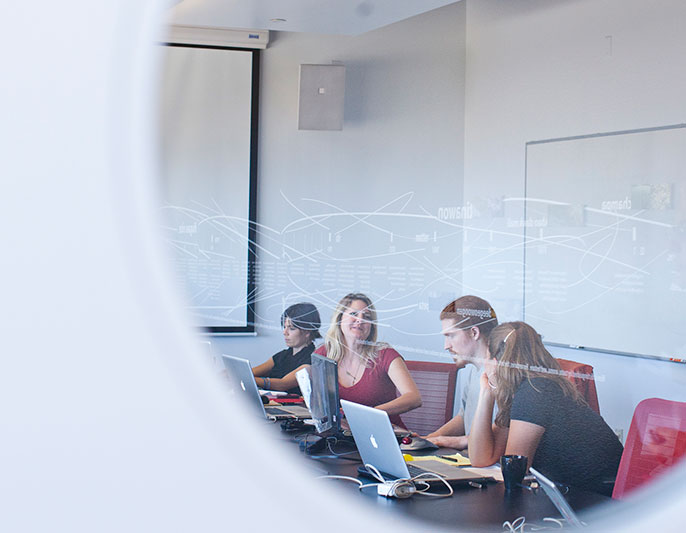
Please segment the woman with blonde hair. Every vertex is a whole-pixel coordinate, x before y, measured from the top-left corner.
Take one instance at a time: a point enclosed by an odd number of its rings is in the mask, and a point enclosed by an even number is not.
[[[484,466],[496,463],[503,454],[527,456],[529,464],[554,481],[610,495],[623,449],[617,437],[599,414],[587,406],[572,383],[563,375],[557,362],[545,348],[540,337],[532,327],[522,322],[509,322],[496,327],[489,337],[489,360],[481,380],[480,396],[468,443],[470,461],[475,466]],[[499,409],[494,423],[490,422],[496,401]]]
[[[359,293],[349,293],[340,300],[333,314],[330,327],[326,335],[324,344],[314,352],[326,356],[338,363],[339,390],[340,398],[381,409],[387,412],[392,423],[404,427],[399,415],[421,406],[421,396],[402,358],[398,352],[385,343],[377,343],[377,318],[376,311],[371,301],[366,295]]]

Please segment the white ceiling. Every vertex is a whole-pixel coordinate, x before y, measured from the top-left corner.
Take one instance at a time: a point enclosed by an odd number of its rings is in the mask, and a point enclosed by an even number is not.
[[[343,34],[354,35],[366,32],[455,2],[457,0],[183,0],[171,9],[171,24],[223,28],[242,28],[334,34]],[[286,19],[286,22],[275,22],[271,20],[277,18]]]

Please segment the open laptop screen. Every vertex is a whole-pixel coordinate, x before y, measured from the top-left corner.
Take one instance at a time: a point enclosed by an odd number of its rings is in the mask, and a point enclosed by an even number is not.
[[[266,418],[264,407],[248,360],[228,355],[222,355],[222,356],[234,394],[244,398],[246,402],[253,406],[255,413]]]

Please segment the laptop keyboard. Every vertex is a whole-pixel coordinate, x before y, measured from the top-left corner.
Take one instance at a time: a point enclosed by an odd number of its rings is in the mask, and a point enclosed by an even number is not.
[[[427,470],[418,467],[409,463],[407,463],[407,465],[408,471],[411,477],[414,477],[418,475],[427,473]]]
[[[276,416],[280,415],[289,416],[293,416],[292,413],[276,407],[268,407],[270,408],[265,408],[265,410],[268,415],[272,415]]]

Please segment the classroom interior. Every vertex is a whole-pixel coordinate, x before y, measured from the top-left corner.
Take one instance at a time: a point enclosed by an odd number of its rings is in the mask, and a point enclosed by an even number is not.
[[[438,314],[443,305],[461,294],[475,294],[491,302],[501,321],[531,319],[554,356],[592,366],[601,415],[624,442],[637,404],[648,397],[686,402],[686,366],[676,361],[684,356],[684,338],[665,347],[649,340],[667,332],[680,337],[677,315],[683,307],[681,237],[667,237],[668,268],[650,274],[672,276],[667,300],[654,293],[651,283],[629,291],[620,283],[605,287],[592,275],[604,267],[608,276],[623,277],[619,255],[604,263],[621,245],[607,235],[561,260],[578,261],[579,276],[561,272],[560,258],[535,243],[526,246],[530,269],[523,289],[525,225],[529,240],[544,236],[529,204],[529,222],[521,212],[524,197],[536,197],[536,178],[551,190],[560,189],[574,201],[601,209],[603,187],[592,180],[615,179],[600,173],[589,182],[549,166],[539,177],[534,168],[536,150],[550,141],[587,139],[623,131],[626,136],[654,128],[683,124],[685,79],[680,52],[686,43],[677,23],[686,13],[679,2],[508,2],[483,0],[457,2],[353,35],[308,31],[270,31],[268,46],[260,52],[257,181],[257,264],[254,325],[257,335],[209,336],[212,355],[221,367],[221,353],[245,357],[256,365],[283,347],[279,318],[286,305],[307,300],[319,306],[324,334],[337,300],[347,292],[365,291],[375,300],[380,318],[380,339],[396,346],[407,360],[445,362],[451,359],[442,350]],[[345,66],[345,98],[342,129],[328,132],[298,129],[299,66],[305,64]],[[669,201],[675,226],[683,227],[685,203],[683,160],[667,171],[651,160],[629,179],[646,181],[645,172],[672,173],[673,187]],[[619,211],[637,197],[627,187],[606,198]],[[624,303],[607,303],[622,292],[629,292],[630,315],[613,312]],[[671,318],[644,318],[662,305],[675,310]],[[554,321],[544,317],[566,307],[582,309]],[[615,145],[613,158],[629,158],[630,145]],[[171,20],[177,24],[192,20],[180,5]],[[588,345],[584,330],[595,328],[603,339]],[[638,343],[625,330],[640,331]]]
[[[60,522],[74,531],[152,528],[213,530],[226,526],[226,502],[231,500],[234,523],[247,524],[264,509],[255,495],[264,489],[263,479],[231,479],[236,457],[259,456],[274,494],[309,493],[312,519],[324,519],[338,493],[313,491],[300,463],[286,461],[263,441],[264,430],[231,409],[212,368],[196,364],[210,340],[210,366],[223,354],[241,355],[256,364],[283,347],[279,318],[284,306],[307,298],[275,274],[262,273],[256,335],[208,336],[191,329],[197,317],[187,312],[188,296],[173,290],[173,255],[158,228],[166,223],[157,210],[165,185],[157,157],[159,73],[164,47],[144,52],[151,40],[165,41],[158,28],[168,6],[143,14],[138,2],[123,0],[119,6],[90,7],[86,1],[44,8],[51,16],[39,21],[30,13],[6,31],[7,51],[24,41],[22,61],[7,61],[8,83],[28,77],[36,87],[11,93],[8,117],[24,111],[27,125],[10,119],[11,139],[26,141],[6,156],[19,200],[8,194],[4,212],[19,237],[11,242],[23,252],[6,259],[5,351],[23,356],[9,358],[0,391],[5,405],[18,406],[5,413],[9,452],[2,489],[9,525],[40,530]],[[336,268],[335,287],[320,287],[316,295],[325,330],[333,304],[348,290],[365,290],[375,299],[383,322],[379,338],[401,348],[406,360],[444,361],[437,309],[458,294],[476,293],[492,301],[501,321],[520,319],[526,308],[521,247],[482,230],[492,224],[508,224],[504,216],[488,216],[490,201],[525,197],[527,142],[676,125],[686,123],[686,72],[683,66],[685,4],[679,0],[587,0],[462,0],[354,35],[271,30],[269,46],[261,51],[257,221],[270,231],[281,231],[319,201],[317,215],[326,218],[322,205],[359,217],[380,212],[418,216],[460,211],[433,271],[410,252],[419,241],[410,221],[397,217],[411,242],[385,240],[374,265],[393,264],[381,293],[354,268]],[[554,355],[592,365],[601,415],[624,441],[637,403],[651,397],[686,402],[686,365],[668,360],[684,358],[684,343],[635,357],[610,344],[603,351],[569,346],[583,342],[571,335],[548,347]],[[346,67],[344,122],[342,131],[297,130],[299,64],[333,64]],[[660,318],[652,316],[643,336],[643,322],[620,324],[591,302],[577,332],[607,320],[613,340],[625,330],[649,339],[663,336]],[[662,492],[646,497],[649,505],[623,509],[623,531],[652,524],[652,511],[677,503],[680,495],[661,485]],[[378,235],[368,230],[333,236],[332,251],[375,245]],[[403,524],[362,510],[339,517],[338,528]],[[675,247],[659,257],[677,296],[684,270]],[[303,526],[285,500],[275,499],[268,511],[290,529]],[[663,307],[670,336],[680,334],[679,299]],[[672,194],[673,214],[684,223],[684,173]],[[433,233],[422,228],[420,257],[431,260]],[[262,258],[278,255],[294,241],[266,242]],[[408,283],[431,283],[442,280],[412,302]],[[655,305],[650,294],[637,294],[634,313]],[[52,46],[25,41],[29,29],[52,40]],[[79,26],[73,33],[49,24],[48,19]],[[660,241],[686,251],[678,236]],[[254,432],[257,438],[235,435],[237,426]],[[299,245],[316,246],[305,234]],[[35,247],[37,234],[50,245]],[[29,102],[12,108],[14,97]],[[341,229],[356,222],[340,218]],[[92,24],[81,24],[86,9]],[[680,527],[672,520],[663,529]]]

